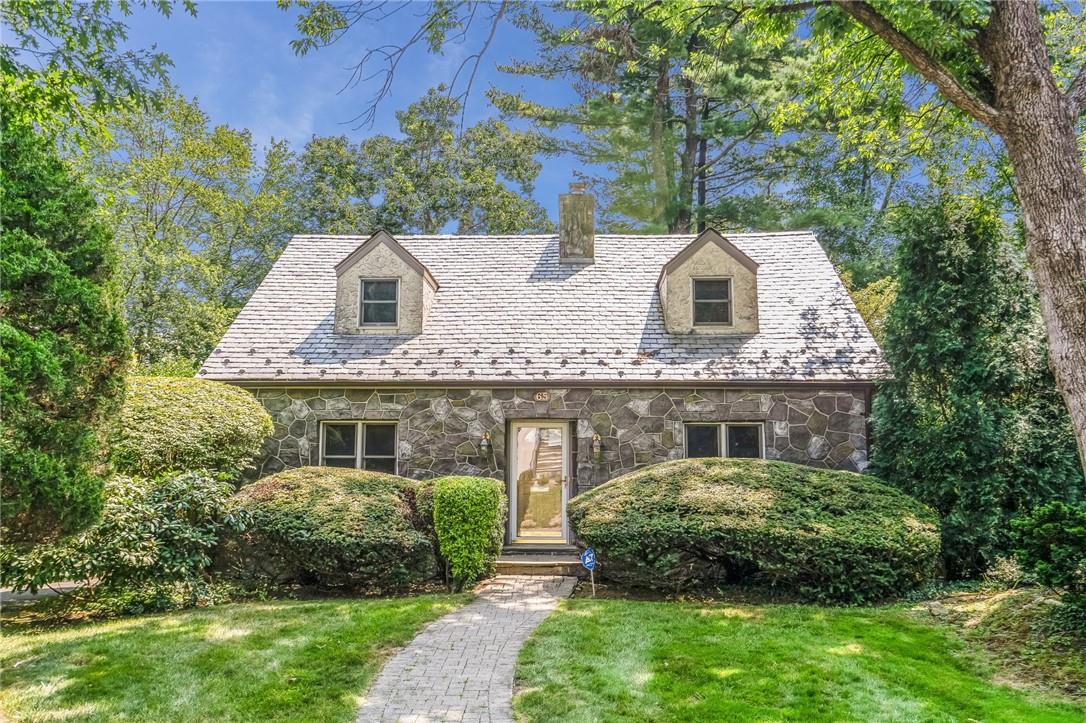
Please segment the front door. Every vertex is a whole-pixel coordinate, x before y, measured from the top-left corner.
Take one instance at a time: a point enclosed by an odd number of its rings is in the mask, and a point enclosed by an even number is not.
[[[515,544],[564,544],[567,539],[566,511],[569,456],[568,451],[569,425],[562,422],[517,422],[511,424],[510,503],[510,540]]]

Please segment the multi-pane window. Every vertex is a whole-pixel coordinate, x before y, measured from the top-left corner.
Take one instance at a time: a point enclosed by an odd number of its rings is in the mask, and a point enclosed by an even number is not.
[[[693,279],[693,324],[698,325],[730,325],[732,321],[731,279]]]
[[[398,280],[375,280],[363,279],[361,283],[361,296],[360,321],[361,325],[388,326],[396,326],[398,317]]]
[[[321,464],[328,466],[356,468],[392,473],[396,473],[396,425],[387,423],[335,422],[324,422],[321,426]]]
[[[686,457],[708,457],[757,458],[763,457],[762,424],[732,423],[692,423],[686,425]]]

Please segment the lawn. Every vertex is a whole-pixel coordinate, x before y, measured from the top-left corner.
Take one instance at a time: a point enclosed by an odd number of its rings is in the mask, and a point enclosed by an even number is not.
[[[836,609],[793,605],[758,606],[575,599],[567,602],[540,627],[520,654],[515,708],[522,721],[663,721],[716,720],[739,721],[1080,721],[1086,719],[1086,707],[995,684],[985,656],[967,649],[948,627],[927,623],[903,608]]]
[[[359,698],[391,648],[405,644],[427,622],[462,604],[469,596],[431,595],[417,597],[371,600],[280,601],[226,605],[165,615],[152,615],[49,629],[24,630],[6,624],[0,654],[3,684],[0,694],[0,720],[25,721],[68,720],[93,721],[256,721],[277,720],[354,721]]]

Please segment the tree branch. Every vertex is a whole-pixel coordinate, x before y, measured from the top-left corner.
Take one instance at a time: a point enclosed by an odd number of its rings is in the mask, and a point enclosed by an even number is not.
[[[945,97],[982,124],[995,128],[1000,121],[1000,115],[997,110],[962,86],[952,73],[920,47],[866,2],[850,0],[834,0],[835,4],[845,13],[877,35],[904,58],[920,75],[933,84]]]
[[[833,4],[833,0],[811,0],[809,1],[803,1],[770,6],[763,11],[768,14],[777,14],[795,12],[802,12],[824,6]]]
[[[1072,82],[1066,93],[1067,100],[1071,107],[1073,118],[1078,118],[1086,109],[1086,68],[1082,68]]]

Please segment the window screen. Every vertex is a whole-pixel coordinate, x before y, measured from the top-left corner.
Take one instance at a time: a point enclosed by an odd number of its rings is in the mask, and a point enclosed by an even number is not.
[[[737,458],[758,458],[762,457],[761,440],[761,425],[726,425],[727,447],[727,456]]]
[[[702,457],[720,457],[720,444],[719,425],[712,425],[688,425],[686,429],[687,441],[687,457],[695,458]]]
[[[397,314],[398,280],[363,280],[361,295],[361,325],[395,325],[397,321]]]
[[[395,473],[395,425],[387,424],[366,424],[364,428],[364,452],[363,465],[364,469],[391,473]]]
[[[344,467],[355,467],[357,462],[357,423],[348,423],[344,424],[323,424],[323,438],[322,442],[323,464],[327,466]]]
[[[693,284],[693,323],[697,325],[726,325],[731,324],[731,281],[727,279],[694,279]]]

